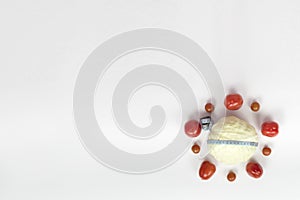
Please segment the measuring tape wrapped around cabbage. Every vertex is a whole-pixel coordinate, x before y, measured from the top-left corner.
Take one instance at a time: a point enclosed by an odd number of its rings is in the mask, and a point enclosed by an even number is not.
[[[252,157],[256,150],[258,145],[258,137],[254,127],[248,123],[234,116],[229,116],[221,119],[212,127],[211,132],[207,141],[210,154],[218,161],[222,163],[230,165],[237,164],[248,161]]]

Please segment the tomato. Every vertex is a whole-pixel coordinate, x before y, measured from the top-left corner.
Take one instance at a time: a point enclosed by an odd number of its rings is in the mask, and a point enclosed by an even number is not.
[[[272,151],[271,148],[267,147],[264,147],[262,151],[263,155],[265,156],[269,156],[270,155]]]
[[[204,161],[201,165],[200,169],[199,170],[199,176],[202,178],[200,179],[207,180],[215,173],[216,169],[215,165],[212,163],[208,161]]]
[[[198,144],[194,144],[192,147],[192,149],[193,153],[198,154],[200,152],[201,148]]]
[[[185,131],[186,135],[188,135],[190,137],[196,137],[200,135],[201,131],[201,126],[199,122],[195,120],[190,120],[192,121],[188,121],[185,125]]]
[[[234,172],[230,171],[227,175],[227,180],[231,182],[235,181],[236,177],[236,174]]]
[[[236,110],[240,109],[243,104],[243,99],[241,95],[237,94],[230,94],[226,96],[224,103],[225,107],[229,110]]]
[[[252,111],[256,112],[259,111],[260,107],[260,104],[257,102],[253,102],[250,107]]]
[[[207,103],[205,106],[205,108],[206,112],[211,113],[214,111],[214,105],[211,103]]]
[[[279,127],[277,123],[272,121],[267,121],[269,122],[264,122],[262,125],[261,130],[262,134],[268,137],[273,137],[277,135],[279,131]]]
[[[261,177],[263,173],[263,169],[262,168],[259,164],[254,162],[251,162],[247,164],[246,169],[246,170],[249,175],[250,176],[254,178],[259,178]]]

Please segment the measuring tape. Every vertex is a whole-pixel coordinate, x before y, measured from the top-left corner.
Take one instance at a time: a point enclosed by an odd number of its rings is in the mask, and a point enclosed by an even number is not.
[[[213,144],[234,145],[250,146],[254,146],[257,147],[258,145],[258,143],[256,142],[243,141],[229,140],[209,140],[208,139],[207,144]]]

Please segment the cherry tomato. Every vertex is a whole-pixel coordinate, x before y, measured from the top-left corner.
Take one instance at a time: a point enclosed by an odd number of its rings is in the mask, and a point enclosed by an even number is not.
[[[249,175],[250,176],[254,178],[259,178],[261,177],[263,173],[263,169],[262,168],[259,164],[254,162],[251,162],[247,164],[246,169],[246,170]]]
[[[200,179],[207,180],[215,173],[216,169],[215,165],[212,163],[208,161],[204,161],[201,165],[200,169],[199,170],[199,176],[202,178]]]
[[[230,94],[226,96],[224,103],[225,107],[229,110],[236,110],[240,109],[243,104],[243,99],[241,95],[237,94]]]
[[[206,112],[211,113],[214,111],[214,105],[211,103],[207,103],[205,106],[205,108]]]
[[[198,144],[194,144],[192,147],[192,149],[193,153],[198,154],[199,153],[201,149],[199,145]]]
[[[192,121],[188,121],[185,125],[185,131],[186,135],[188,135],[190,137],[196,137],[200,135],[201,131],[201,126],[199,122],[195,120],[190,120]]]
[[[227,176],[227,180],[231,182],[233,182],[236,178],[236,174],[234,172],[230,171]]]
[[[275,122],[270,121],[268,122],[264,122],[262,125],[261,130],[262,134],[268,137],[273,137],[277,135],[279,131],[279,127],[277,123]]]
[[[250,107],[251,107],[251,110],[255,112],[259,111],[260,107],[260,104],[257,102],[253,102]]]
[[[269,156],[270,155],[272,151],[271,148],[267,147],[264,147],[262,151],[263,155],[265,156]]]

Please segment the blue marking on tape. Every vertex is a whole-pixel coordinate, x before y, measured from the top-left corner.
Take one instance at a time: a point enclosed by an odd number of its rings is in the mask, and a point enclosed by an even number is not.
[[[249,146],[253,146],[257,147],[258,145],[258,143],[256,142],[241,141],[231,140],[209,140],[208,139],[207,144],[216,144],[231,145],[236,145]]]

